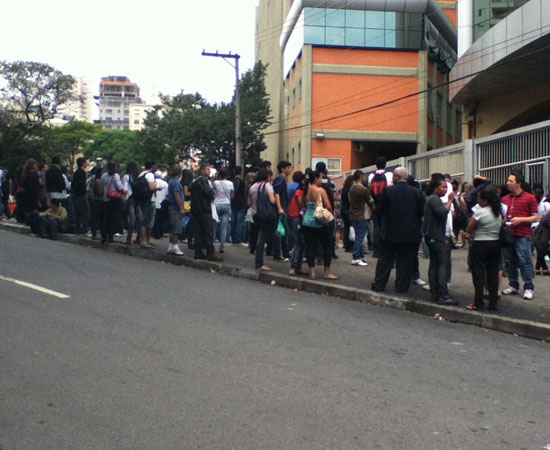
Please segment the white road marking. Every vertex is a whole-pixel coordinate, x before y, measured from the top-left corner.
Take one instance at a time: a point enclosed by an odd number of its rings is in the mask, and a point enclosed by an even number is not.
[[[70,296],[65,294],[60,293],[49,289],[38,286],[34,284],[12,278],[6,277],[0,275],[0,279],[6,281],[10,282],[26,287],[33,289],[38,291],[58,298],[65,299],[70,298]]]

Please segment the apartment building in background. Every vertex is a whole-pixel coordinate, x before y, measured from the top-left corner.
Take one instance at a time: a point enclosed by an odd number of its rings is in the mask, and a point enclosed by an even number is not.
[[[94,119],[94,114],[96,106],[93,93],[93,84],[92,80],[86,77],[74,77],[75,83],[73,91],[77,99],[60,106],[58,109],[56,116],[56,120],[65,123],[71,120],[93,123]]]
[[[434,0],[397,0],[393,2],[379,2],[327,0],[303,0],[285,1],[261,0],[257,10],[256,59],[268,64],[266,87],[270,95],[272,124],[266,132],[267,151],[263,158],[273,160],[286,159],[302,170],[324,160],[333,175],[372,164],[379,155],[389,159],[424,152],[461,141],[461,110],[449,102],[447,84],[448,74],[456,59],[456,2],[438,2]]]
[[[155,109],[155,106],[147,104],[142,104],[134,103],[130,104],[129,125],[130,130],[138,131],[144,128],[144,121],[147,116],[147,114]]]
[[[108,76],[102,78],[100,82],[99,96],[97,98],[99,102],[99,121],[104,129],[130,129],[130,106],[143,103],[140,97],[140,89],[136,83],[132,83],[128,77],[124,76]]]
[[[550,58],[550,0],[461,0],[458,4],[458,59],[450,75],[450,95],[454,104],[463,106],[464,138],[480,138],[519,127],[550,120]]]

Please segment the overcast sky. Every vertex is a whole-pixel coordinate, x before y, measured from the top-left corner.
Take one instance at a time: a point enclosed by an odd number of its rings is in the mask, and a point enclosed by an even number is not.
[[[7,0],[2,2],[2,25],[0,29],[0,59],[11,61],[20,60],[45,62],[67,74],[90,77],[96,85],[97,94],[100,77],[110,75],[125,75],[140,86],[142,98],[148,102],[158,93],[177,94],[183,89],[186,93],[199,92],[211,102],[230,101],[233,93],[235,72],[223,59],[200,56],[202,50],[241,54],[241,74],[254,65],[255,8],[259,0],[108,0]]]

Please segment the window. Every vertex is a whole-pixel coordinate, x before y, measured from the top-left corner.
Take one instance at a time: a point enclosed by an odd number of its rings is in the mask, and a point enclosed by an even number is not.
[[[135,118],[134,123],[135,125],[139,125],[140,124],[140,120],[136,119]]]
[[[327,166],[328,176],[337,176],[341,175],[341,158],[313,158],[311,163],[313,168],[318,162],[324,162]]]
[[[106,109],[105,112],[107,114],[112,114],[112,111],[114,110],[110,109]]]

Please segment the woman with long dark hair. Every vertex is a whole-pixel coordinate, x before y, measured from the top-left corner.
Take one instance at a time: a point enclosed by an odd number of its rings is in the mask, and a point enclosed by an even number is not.
[[[489,292],[489,302],[488,309],[493,311],[497,309],[500,264],[501,256],[500,231],[503,218],[502,209],[497,187],[489,184],[485,189],[481,190],[478,195],[479,208],[475,212],[466,230],[467,236],[473,236],[473,242],[470,249],[472,276],[475,292],[474,303],[467,306],[467,310],[484,310],[484,289],[486,285]]]
[[[332,208],[327,193],[322,187],[322,174],[318,171],[313,171],[309,177],[309,184],[307,191],[304,195],[305,208],[305,212],[302,223],[302,231],[306,247],[306,257],[312,279],[316,279],[315,256],[317,248],[317,243],[319,243],[323,251],[324,271],[324,278],[328,280],[334,280],[339,278],[330,272],[332,249],[332,242],[329,227],[321,223],[313,216],[319,199],[320,199],[324,208],[332,212]]]
[[[248,205],[253,211],[254,222],[257,232],[257,241],[255,247],[255,268],[264,271],[271,271],[272,269],[264,264],[264,257],[265,245],[271,230],[277,219],[276,201],[271,181],[273,178],[273,171],[263,168],[258,171],[255,182],[251,187],[248,194]]]
[[[28,224],[29,221],[29,216],[34,212],[39,209],[40,184],[38,170],[38,162],[32,158],[26,161],[23,171],[20,185],[18,191],[19,194],[18,199],[19,203],[18,208],[21,220]]]
[[[137,182],[139,175],[139,171],[136,162],[129,162],[127,166],[127,170],[122,180],[122,184],[125,191],[127,191],[125,209],[128,223],[126,240],[122,241],[121,244],[131,245],[133,232],[136,231],[136,236],[135,243],[139,243],[140,239],[141,219],[141,209],[134,200],[132,187],[135,182]]]
[[[113,162],[109,162],[107,166],[107,171],[101,176],[101,182],[103,189],[103,217],[101,231],[102,242],[113,242],[114,234],[118,232],[120,225],[120,220],[122,209],[122,199],[118,198],[113,198],[108,195],[110,186],[118,192],[123,192],[123,188],[120,176],[117,172],[117,165]]]

